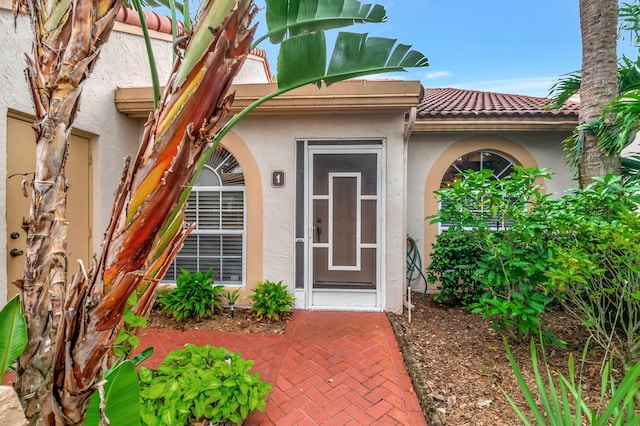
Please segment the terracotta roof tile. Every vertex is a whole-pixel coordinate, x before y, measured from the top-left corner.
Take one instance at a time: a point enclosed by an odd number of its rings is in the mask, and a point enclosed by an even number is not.
[[[556,117],[569,118],[577,118],[579,110],[579,102],[569,102],[559,111],[549,110],[544,107],[547,99],[536,97],[450,88],[424,88],[423,94],[418,107],[418,117],[422,119],[437,118],[441,119],[448,118],[457,119],[469,116],[480,118],[505,118],[509,117],[546,118]]]
[[[148,28],[152,30],[164,33],[171,34],[171,19],[168,17],[146,9],[143,11]],[[123,23],[140,27],[141,23],[138,13],[133,9],[122,7],[118,12],[116,20]]]

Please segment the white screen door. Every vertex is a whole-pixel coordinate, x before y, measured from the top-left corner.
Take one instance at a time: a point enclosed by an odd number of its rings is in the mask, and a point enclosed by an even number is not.
[[[379,310],[381,302],[379,288],[380,255],[381,167],[381,148],[331,147],[322,146],[309,148],[308,187],[309,263],[309,308]]]

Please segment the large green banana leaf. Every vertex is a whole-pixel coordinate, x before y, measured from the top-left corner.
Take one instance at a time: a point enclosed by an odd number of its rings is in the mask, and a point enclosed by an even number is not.
[[[113,369],[106,375],[104,387],[105,409],[105,414],[112,425],[125,426],[140,426],[140,395],[138,378],[133,361],[127,360]],[[100,396],[98,392],[94,392],[91,396],[84,425],[87,426],[100,425]]]
[[[15,361],[25,348],[27,343],[27,327],[25,318],[22,312],[22,305],[18,297],[14,296],[0,312],[0,375],[4,374],[12,363]]]
[[[363,4],[358,0],[266,0],[266,21],[268,32],[254,43],[254,47],[268,37],[273,44],[281,43],[285,38],[316,31],[323,31],[351,26],[357,23],[380,23],[385,21],[387,17],[385,8],[378,4]]]
[[[395,46],[397,40],[377,37],[370,37],[366,34],[360,34],[344,32],[339,33],[327,67],[326,44],[324,32],[314,32],[295,36],[283,41],[280,48],[277,67],[278,87],[282,89],[288,89],[313,82],[320,87],[322,80],[327,85],[348,79],[373,74],[397,71],[402,71],[410,67],[423,67],[428,66],[428,60],[424,55],[414,50],[410,50],[410,45],[399,44]]]

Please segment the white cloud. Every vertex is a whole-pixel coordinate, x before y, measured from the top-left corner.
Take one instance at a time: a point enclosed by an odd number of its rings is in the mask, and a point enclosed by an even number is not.
[[[430,80],[442,78],[447,77],[449,77],[453,75],[450,71],[436,71],[432,72],[428,72],[424,74],[424,79]]]

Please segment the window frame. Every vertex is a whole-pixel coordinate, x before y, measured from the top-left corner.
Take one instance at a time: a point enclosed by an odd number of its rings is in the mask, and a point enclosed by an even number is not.
[[[193,212],[195,218],[194,227],[187,239],[192,236],[203,235],[240,235],[242,240],[241,244],[242,248],[240,257],[241,263],[241,280],[237,281],[222,280],[220,277],[214,279],[214,284],[235,287],[246,287],[247,280],[247,204],[246,185],[222,185],[223,180],[215,168],[207,164],[204,167],[215,174],[221,185],[193,185],[189,198],[201,192],[215,193],[220,194],[221,201],[224,192],[242,192],[242,227],[237,229],[223,229],[222,215],[223,209],[219,208],[220,229],[198,229],[198,209],[200,200],[197,199],[195,208]],[[175,283],[177,276],[181,273],[177,264],[177,261],[184,247],[182,247],[172,262],[172,265],[165,276],[162,280],[163,283],[168,284]],[[200,247],[196,241],[196,256],[187,258],[195,258],[196,270],[203,272],[207,272],[200,269]],[[221,245],[220,255],[213,258],[218,259],[223,270],[225,256]],[[222,271],[213,270],[214,277]],[[187,218],[189,207],[184,211]],[[169,277],[170,271],[173,271],[173,276]]]

